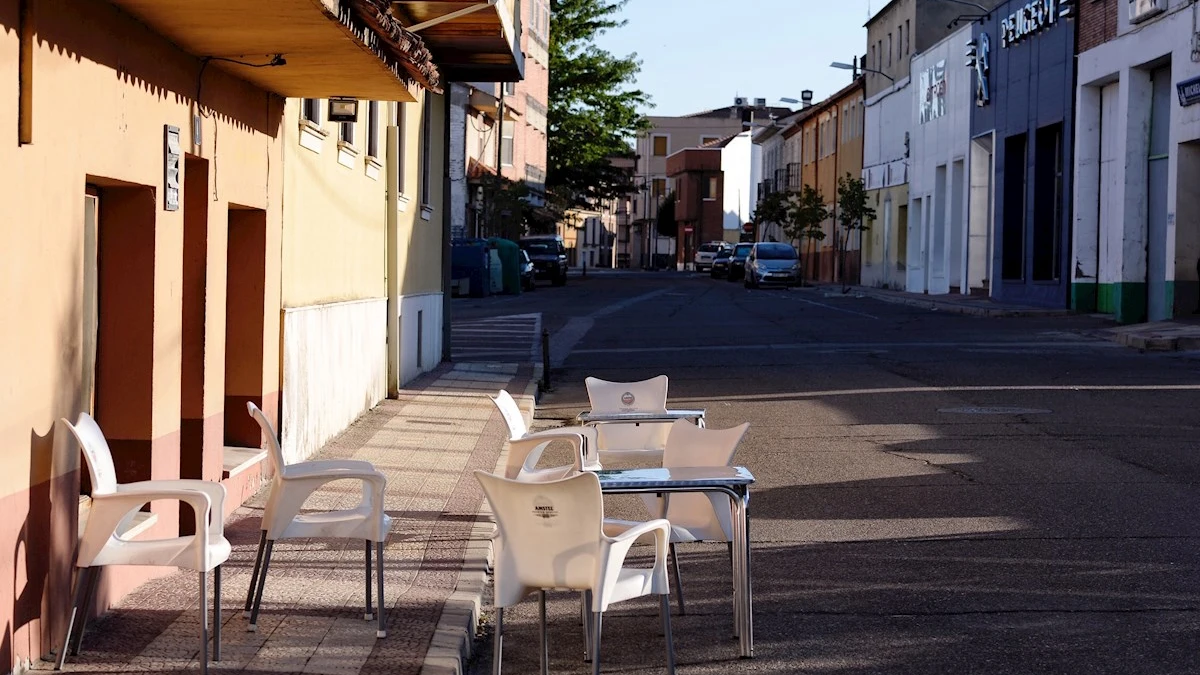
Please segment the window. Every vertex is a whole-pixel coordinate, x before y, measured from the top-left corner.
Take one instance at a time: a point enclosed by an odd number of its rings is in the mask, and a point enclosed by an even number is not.
[[[432,128],[434,108],[433,103],[434,95],[430,92],[426,91],[424,95],[423,109],[421,159],[422,170],[421,181],[421,206],[428,209],[431,205],[431,192],[432,172],[431,168],[432,156]]]
[[[870,62],[875,63],[877,68],[877,58],[875,45],[870,45]]]
[[[1032,280],[1037,281],[1058,281],[1061,276],[1061,245],[1064,209],[1062,127],[1061,123],[1037,130],[1035,138],[1034,159],[1033,229],[1032,238]]]
[[[702,178],[701,193],[702,200],[714,200],[717,198],[718,190],[718,182],[717,177],[713,176],[712,177]]]
[[[653,148],[652,149],[652,155],[656,157],[663,157],[667,156],[669,148],[669,137],[664,135],[657,135],[652,137]]]
[[[701,146],[705,145],[719,141],[721,137],[717,136],[701,136]]]
[[[1027,147],[1026,133],[1005,138],[1003,178],[1003,209],[1001,243],[1001,264],[1002,280],[1024,280],[1025,240],[1025,231],[1026,153]]]
[[[513,166],[515,123],[508,120],[502,121],[501,142],[500,152],[502,166]]]
[[[905,32],[906,38],[905,51],[906,55],[911,53],[911,31],[910,20],[906,18],[905,25]]]
[[[366,152],[369,157],[377,158],[381,156],[379,150],[379,101],[370,101],[368,104],[368,114],[366,138]]]
[[[515,95],[516,82],[506,82],[502,84],[503,91],[503,95],[508,96]]]
[[[321,124],[321,101],[318,99],[302,99],[302,119],[309,121],[318,126]]]
[[[887,36],[887,65],[890,66],[892,65],[893,42],[893,34],[889,32]]]
[[[407,134],[405,128],[405,108],[406,104],[403,102],[395,102],[395,117],[393,121],[393,125],[398,127],[397,138],[398,144],[397,153],[398,157],[397,178],[396,190],[398,195],[405,195],[405,164],[404,160]]]
[[[354,146],[355,137],[355,122],[342,122],[339,126],[339,138],[343,144]]]
[[[663,198],[666,194],[666,179],[662,178],[653,178],[651,185],[651,196],[654,198]]]

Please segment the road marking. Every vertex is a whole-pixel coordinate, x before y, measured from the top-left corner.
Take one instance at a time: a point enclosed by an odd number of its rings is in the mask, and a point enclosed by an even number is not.
[[[879,317],[865,313],[846,309],[798,297],[793,296],[789,294],[787,297],[794,300],[836,311],[859,316],[875,320],[879,320]]]
[[[571,354],[621,354],[667,352],[774,350],[802,350],[816,353],[823,350],[845,352],[855,350],[865,350],[870,352],[910,349],[958,349],[966,351],[972,348],[986,347],[1012,349],[1016,348],[1045,350],[1049,349],[1085,348],[1094,349],[1122,349],[1121,345],[1110,342],[1075,341],[1050,343],[1043,342],[980,343],[960,342],[868,343],[840,343],[818,342],[787,343],[644,347],[602,348],[572,350]]]
[[[459,360],[474,358],[494,360],[499,357],[511,358],[519,361],[536,360],[538,356],[542,318],[540,313],[519,314],[451,322],[451,344],[452,358]]]

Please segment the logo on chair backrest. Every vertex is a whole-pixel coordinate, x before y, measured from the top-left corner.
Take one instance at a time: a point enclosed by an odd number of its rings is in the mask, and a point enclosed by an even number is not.
[[[635,401],[635,397],[632,392],[628,392],[623,393],[620,400],[626,406],[632,406]]]
[[[533,515],[543,519],[548,519],[556,517],[559,515],[555,509],[553,504],[549,499],[540,496],[533,499]]]

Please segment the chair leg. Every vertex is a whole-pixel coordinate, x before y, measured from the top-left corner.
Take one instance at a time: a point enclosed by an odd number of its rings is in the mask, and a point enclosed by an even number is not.
[[[383,557],[385,542],[381,541],[376,543],[376,553],[377,617],[378,621],[377,628],[377,638],[386,638],[386,614],[384,600],[384,557]]]
[[[370,621],[375,618],[373,613],[372,606],[372,542],[369,540],[365,540],[365,607],[364,620]]]
[[[592,669],[593,675],[599,675],[601,667],[600,651],[601,645],[602,619],[603,615],[602,612],[593,612],[593,619],[592,656]]]
[[[501,675],[503,646],[503,621],[504,609],[498,607],[496,610],[496,621],[495,630],[493,638],[493,652],[492,675]]]
[[[260,608],[271,556],[273,550],[274,540],[267,540],[264,551],[261,570],[259,574],[258,582],[254,591],[255,594],[248,629],[249,632],[255,632],[257,627],[257,620]]]
[[[219,662],[221,659],[221,630],[222,626],[221,605],[222,579],[222,567],[219,565],[214,568],[213,632],[213,653],[212,660]]]
[[[584,662],[590,662],[592,658],[592,631],[593,629],[591,607],[592,601],[592,590],[583,590],[582,613],[585,631],[584,638]]]
[[[100,574],[100,570],[96,569],[88,568],[88,581],[82,603],[79,619],[79,626],[76,632],[74,643],[71,650],[71,655],[76,656],[79,654],[83,637],[86,631],[86,627],[89,619],[90,607],[95,595],[98,584]]]
[[[685,606],[683,593],[679,571],[678,556],[677,548],[675,543],[669,544],[669,554],[672,564],[672,571],[679,609],[681,615],[685,614]]]
[[[251,610],[255,591],[258,583],[263,557],[267,534],[267,530],[262,530],[256,556],[249,587],[247,592],[244,610],[244,617],[249,618],[251,614]]]
[[[539,590],[539,597],[540,635],[540,657],[541,669],[540,671],[542,675],[549,675],[547,611],[546,604],[546,590]]]
[[[208,671],[208,643],[209,639],[207,581],[207,572],[202,569],[199,573],[199,598],[201,631],[200,652],[201,671],[202,675],[207,675]]]
[[[667,669],[668,675],[674,675],[675,671],[675,658],[671,625],[669,596],[665,594],[661,596],[661,610],[663,625],[663,629],[667,651]]]
[[[76,568],[75,575],[73,601],[71,610],[68,616],[67,629],[60,647],[55,669],[60,671],[64,666],[67,654],[72,642],[75,620],[82,602],[82,594],[88,585],[88,576],[89,568]]]

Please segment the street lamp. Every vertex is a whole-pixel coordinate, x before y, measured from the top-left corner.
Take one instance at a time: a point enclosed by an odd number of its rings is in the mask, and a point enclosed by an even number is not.
[[[895,82],[894,78],[881,71],[877,70],[840,62],[832,62],[829,67],[838,69],[854,71],[856,77],[859,71],[866,73],[872,73],[880,75],[886,78],[894,84]]]

